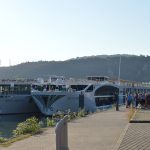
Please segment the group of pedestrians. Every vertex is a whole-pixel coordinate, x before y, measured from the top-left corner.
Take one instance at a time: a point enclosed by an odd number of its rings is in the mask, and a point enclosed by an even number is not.
[[[139,107],[144,108],[148,107],[148,103],[150,94],[146,93],[139,93],[135,92],[137,93],[128,93],[126,96],[126,108],[135,107],[133,108],[138,108]]]

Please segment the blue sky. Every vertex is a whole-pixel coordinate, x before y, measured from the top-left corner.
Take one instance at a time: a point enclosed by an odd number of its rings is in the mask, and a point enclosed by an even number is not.
[[[50,60],[64,60],[75,57],[95,55],[108,54],[123,54],[150,55],[150,41],[149,43],[150,36],[150,0],[0,0],[0,58],[2,66],[9,65],[10,59],[12,65],[27,61]]]

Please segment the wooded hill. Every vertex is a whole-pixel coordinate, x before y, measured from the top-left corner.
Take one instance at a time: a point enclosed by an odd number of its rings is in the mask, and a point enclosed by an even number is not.
[[[61,75],[66,77],[66,78],[70,77],[79,78],[84,78],[87,76],[94,75],[107,76],[115,78],[118,78],[118,74],[119,64],[120,55],[100,55],[98,56],[82,57],[68,60],[64,61],[47,61],[29,62],[23,63],[15,66],[5,67],[0,67],[0,79],[5,79],[26,78],[37,78],[39,77],[48,78],[49,75]],[[121,55],[121,71],[120,78],[122,79],[134,81],[146,81],[150,82],[150,56],[145,56],[125,55]]]

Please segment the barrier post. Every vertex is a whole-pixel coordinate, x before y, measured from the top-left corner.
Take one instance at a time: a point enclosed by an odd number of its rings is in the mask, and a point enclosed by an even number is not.
[[[116,106],[116,111],[119,111],[119,97],[118,93],[115,93]]]
[[[59,121],[56,125],[55,131],[56,135],[56,150],[69,150],[68,145],[68,125],[67,124],[68,116],[65,116],[64,118]]]

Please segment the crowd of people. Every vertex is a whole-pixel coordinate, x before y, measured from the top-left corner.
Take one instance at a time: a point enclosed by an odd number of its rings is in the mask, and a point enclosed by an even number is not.
[[[128,93],[126,96],[126,108],[134,107],[135,108],[150,108],[150,93]]]

